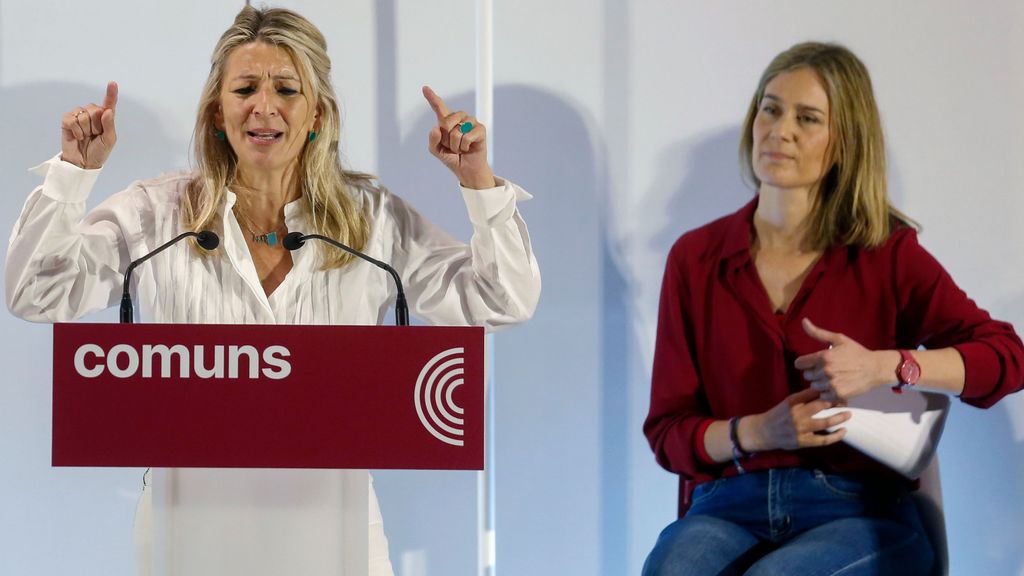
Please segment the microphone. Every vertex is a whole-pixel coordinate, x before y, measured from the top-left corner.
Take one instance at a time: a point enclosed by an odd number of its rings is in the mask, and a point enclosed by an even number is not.
[[[396,283],[397,291],[395,310],[396,326],[409,326],[408,306],[406,300],[403,285],[399,276],[392,266],[375,259],[333,239],[317,234],[304,235],[299,232],[291,232],[284,237],[282,244],[288,251],[293,251],[303,246],[307,240],[313,239],[320,240],[345,251],[374,265],[384,270],[390,274]]]
[[[123,287],[123,292],[120,307],[120,323],[133,323],[133,306],[129,291],[131,275],[136,267],[167,248],[187,237],[195,237],[200,247],[207,251],[211,251],[217,248],[219,244],[219,238],[217,234],[211,231],[204,231],[200,232],[185,232],[176,237],[140,258],[130,263],[124,274]]]

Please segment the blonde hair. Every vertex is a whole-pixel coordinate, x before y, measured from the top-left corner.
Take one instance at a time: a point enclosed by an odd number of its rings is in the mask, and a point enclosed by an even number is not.
[[[802,68],[812,69],[819,76],[828,95],[830,108],[829,120],[830,140],[825,162],[826,170],[820,182],[809,219],[805,242],[810,248],[819,250],[836,245],[857,245],[870,248],[882,245],[896,226],[908,225],[920,228],[915,222],[894,208],[888,197],[884,136],[869,74],[863,63],[847,48],[836,44],[808,42],[795,45],[776,56],[764,71],[749,106],[741,133],[740,152],[741,165],[745,176],[759,187],[761,183],[753,169],[753,127],[767,84],[779,74]]]
[[[184,227],[194,231],[224,227],[219,217],[227,186],[235,181],[238,159],[228,142],[217,137],[214,121],[223,81],[226,61],[234,49],[252,42],[264,42],[285,50],[298,67],[301,78],[310,87],[314,101],[309,103],[319,114],[319,127],[314,140],[305,144],[299,156],[297,171],[303,206],[313,232],[335,239],[358,250],[364,249],[369,233],[369,225],[362,207],[357,205],[350,191],[350,186],[367,183],[373,176],[345,170],[339,158],[340,112],[330,79],[330,64],[324,37],[314,25],[300,15],[285,9],[256,9],[246,5],[237,15],[232,26],[221,36],[211,58],[211,69],[200,99],[194,136],[194,153],[198,171],[188,186],[182,202]],[[340,250],[329,250],[323,245],[320,252],[323,269],[342,267],[354,257]]]

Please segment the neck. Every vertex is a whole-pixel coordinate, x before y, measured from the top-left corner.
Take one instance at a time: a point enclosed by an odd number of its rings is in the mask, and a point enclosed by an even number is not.
[[[298,175],[293,165],[283,170],[270,172],[261,170],[244,170],[239,167],[233,186],[243,210],[254,225],[269,227],[282,222],[284,206],[298,198],[301,194],[298,183]]]
[[[783,189],[762,184],[759,193],[760,198],[754,217],[754,227],[758,243],[763,247],[798,251],[802,250],[808,221],[814,198],[814,190],[810,188],[801,188]]]

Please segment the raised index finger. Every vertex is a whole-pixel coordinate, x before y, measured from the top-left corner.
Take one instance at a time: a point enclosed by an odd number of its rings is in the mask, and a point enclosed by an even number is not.
[[[106,93],[102,107],[105,109],[115,109],[118,98],[118,84],[112,81],[107,83]]]
[[[438,120],[442,120],[450,114],[449,110],[442,99],[428,86],[423,86],[422,91],[423,95],[428,102],[435,113]]]

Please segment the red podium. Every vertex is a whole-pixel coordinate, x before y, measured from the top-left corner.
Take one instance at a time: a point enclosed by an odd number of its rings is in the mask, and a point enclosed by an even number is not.
[[[53,466],[153,466],[153,484],[144,493],[137,523],[144,523],[147,498],[152,499],[152,526],[140,536],[152,538],[150,558],[143,558],[143,572],[154,574],[367,574],[367,468],[478,470],[483,469],[484,393],[484,332],[482,328],[341,326],[59,324],[54,327]],[[272,528],[253,529],[254,519],[270,517]]]

